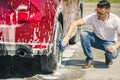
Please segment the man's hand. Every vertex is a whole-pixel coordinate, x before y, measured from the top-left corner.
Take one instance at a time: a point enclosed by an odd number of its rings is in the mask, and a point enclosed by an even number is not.
[[[68,38],[67,36],[63,38],[62,43],[63,46],[66,46],[69,40],[69,36]]]
[[[112,53],[116,50],[116,47],[113,45],[111,45],[107,47],[107,50]]]
[[[62,43],[62,39],[60,39],[59,42],[59,47],[62,52],[66,47],[65,44],[63,47]]]
[[[69,40],[69,36],[68,38],[67,36],[62,39],[64,40],[60,39],[59,42],[59,46],[61,51],[63,51],[66,47],[67,44]]]

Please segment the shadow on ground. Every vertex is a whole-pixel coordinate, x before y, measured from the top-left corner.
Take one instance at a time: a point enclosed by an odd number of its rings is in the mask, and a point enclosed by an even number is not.
[[[22,78],[31,77],[37,74],[43,74],[43,72],[41,70],[39,60],[35,58],[23,58],[18,56],[14,56],[14,58],[12,57],[13,58],[12,60],[10,56],[3,56],[5,57],[0,57],[0,79],[16,78]]]
[[[35,76],[37,74],[43,74],[42,70],[41,72],[40,63],[38,61],[40,60],[36,59],[33,59],[35,58],[29,59],[25,58],[21,58],[17,56],[16,56],[11,64],[0,64],[0,79],[16,78],[25,78]],[[68,60],[66,64],[64,65],[67,66],[80,66],[82,69],[82,67],[85,63],[85,60]],[[105,64],[104,62],[100,61],[94,61],[95,65],[94,64],[94,68],[101,69],[108,68]],[[8,59],[8,56],[5,58],[3,59],[6,60],[6,58]],[[17,63],[13,65],[10,65],[14,63]],[[20,62],[23,61],[24,61],[24,63]],[[1,60],[0,58],[0,62],[2,62]],[[61,62],[64,63],[64,62],[65,61]],[[8,61],[7,59],[7,63]]]
[[[66,65],[67,66],[78,66],[82,67],[85,63],[85,60],[69,60]],[[104,63],[106,62],[98,61],[94,61],[94,68],[101,69],[110,68]]]

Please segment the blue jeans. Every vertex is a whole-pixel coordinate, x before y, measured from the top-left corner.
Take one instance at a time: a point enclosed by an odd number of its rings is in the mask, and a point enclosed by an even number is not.
[[[91,47],[93,47],[104,51],[105,53],[105,57],[107,57],[107,59],[111,59],[109,60],[114,59],[118,56],[118,49],[117,49],[112,53],[109,52],[106,48],[110,45],[116,44],[115,43],[115,41],[111,41],[103,40],[99,38],[92,32],[87,31],[83,31],[82,33],[81,31],[80,37],[81,43],[84,53],[86,57],[86,61],[93,60],[92,52],[91,51]]]

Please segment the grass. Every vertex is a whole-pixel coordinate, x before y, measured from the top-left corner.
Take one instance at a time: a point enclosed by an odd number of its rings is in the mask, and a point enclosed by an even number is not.
[[[114,3],[120,3],[120,0],[108,0],[109,2]],[[98,0],[83,0],[83,2],[98,2]]]

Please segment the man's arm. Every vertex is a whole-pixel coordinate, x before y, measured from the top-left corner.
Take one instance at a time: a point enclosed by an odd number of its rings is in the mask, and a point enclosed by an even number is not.
[[[81,19],[74,21],[70,26],[68,33],[67,33],[63,39],[62,44],[64,47],[68,42],[72,33],[78,25],[84,25],[84,21]]]

